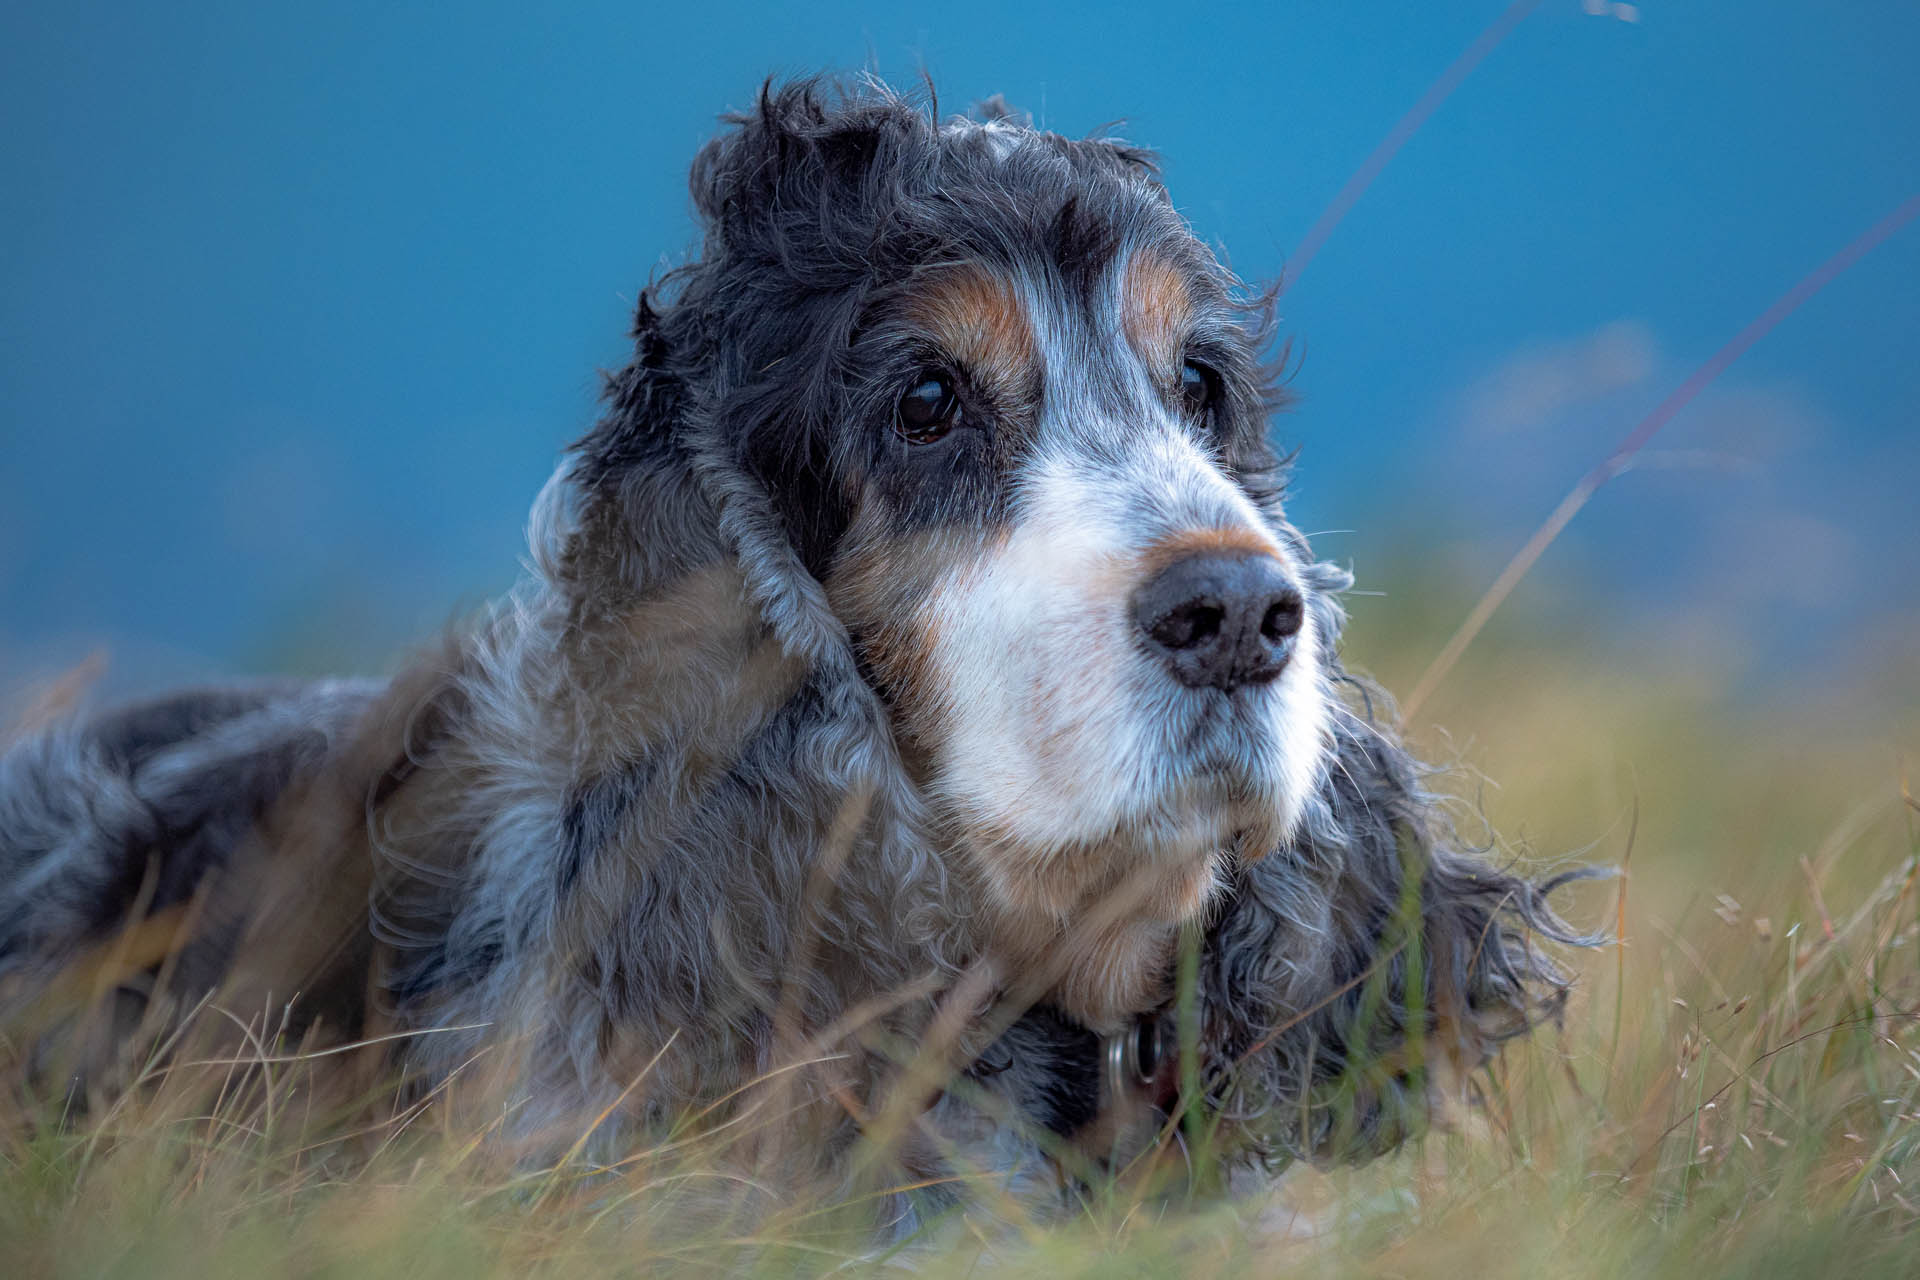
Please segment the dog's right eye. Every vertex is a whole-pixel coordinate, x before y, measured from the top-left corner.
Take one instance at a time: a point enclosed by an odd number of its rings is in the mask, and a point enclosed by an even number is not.
[[[898,403],[895,430],[910,443],[923,444],[935,442],[950,432],[960,419],[960,407],[951,376],[944,370],[929,368],[920,371]]]
[[[1190,360],[1183,364],[1180,377],[1180,388],[1183,404],[1189,416],[1197,422],[1204,421],[1219,399],[1218,375],[1210,368]]]

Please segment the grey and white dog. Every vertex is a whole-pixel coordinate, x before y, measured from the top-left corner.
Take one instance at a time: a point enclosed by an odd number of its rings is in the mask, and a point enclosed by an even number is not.
[[[823,1061],[802,1092],[840,1100],[815,1159],[832,1163],[901,1075],[900,1044],[932,1045],[1002,1130],[1081,1137],[1128,1097],[1151,1113],[1199,1102],[1223,1118],[1235,1157],[1357,1157],[1389,1148],[1423,1124],[1431,1096],[1558,1007],[1567,985],[1536,939],[1570,940],[1537,886],[1453,849],[1419,774],[1337,657],[1345,573],[1316,559],[1283,512],[1269,300],[1250,297],[1184,224],[1141,148],[1042,132],[1000,106],[950,121],[881,87],[799,83],[765,90],[693,163],[704,246],[640,296],[633,362],[608,380],[606,414],[572,449],[533,510],[531,577],[510,598],[389,684],[327,683],[196,692],[68,723],[15,743],[0,761],[0,972],[25,983],[142,919],[171,920],[166,971],[176,998],[252,972],[343,1039],[394,1030],[409,1077],[433,1082],[486,1047],[496,1075],[542,1123],[609,1109],[633,1126],[732,1094],[804,1051]],[[1191,1097],[1169,1075],[1182,938],[1189,940]],[[923,1116],[952,1107],[950,1086],[928,1092]]]

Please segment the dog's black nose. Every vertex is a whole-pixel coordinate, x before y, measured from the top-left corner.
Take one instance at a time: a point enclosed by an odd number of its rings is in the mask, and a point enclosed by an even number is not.
[[[1269,555],[1208,553],[1185,557],[1167,566],[1138,591],[1134,601],[1136,621],[1152,647],[1165,658],[1177,680],[1190,687],[1214,687],[1229,692],[1247,685],[1261,685],[1276,679],[1288,661],[1304,615],[1304,601],[1279,560]]]

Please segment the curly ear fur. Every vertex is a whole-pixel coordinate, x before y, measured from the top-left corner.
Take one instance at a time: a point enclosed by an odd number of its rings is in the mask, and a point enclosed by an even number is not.
[[[707,230],[700,260],[670,272],[643,292],[635,317],[636,360],[608,383],[612,411],[576,445],[573,475],[588,496],[587,536],[606,541],[604,507],[614,506],[627,523],[616,542],[650,548],[685,543],[687,494],[662,504],[654,491],[611,492],[618,485],[657,487],[662,473],[685,479],[707,518],[693,523],[723,535],[709,556],[738,555],[750,593],[788,650],[832,669],[833,685],[858,684],[845,632],[828,607],[816,577],[844,519],[828,432],[849,376],[844,362],[874,268],[870,256],[879,231],[903,192],[930,181],[932,122],[890,94],[836,101],[822,81],[764,86],[756,110],[727,118],[734,127],[704,147],[692,167],[691,190]],[[870,718],[877,709],[848,687],[832,694],[855,718]]]
[[[826,1026],[851,1002],[953,970],[969,910],[922,828],[921,802],[898,760],[888,720],[816,575],[837,505],[823,431],[844,381],[840,367],[872,265],[861,255],[894,196],[862,186],[903,137],[934,126],[894,100],[832,104],[814,83],[767,90],[695,163],[691,185],[708,230],[703,255],[649,286],[636,309],[634,361],[608,380],[605,416],[578,443],[535,510],[535,578],[466,644],[448,726],[385,809],[381,837],[390,991],[441,1021],[484,1022],[508,1009],[549,1116],[606,1087],[691,1026],[700,1033],[649,1073],[647,1105],[669,1108],[774,1064],[774,1011],[790,1003],[803,1026]],[[429,1073],[472,1049],[451,1035],[421,1048]]]
[[[1269,1157],[1356,1160],[1382,1154],[1425,1129],[1435,1105],[1469,1087],[1468,1074],[1489,1062],[1500,1044],[1559,1014],[1572,981],[1539,943],[1589,944],[1556,915],[1546,898],[1583,869],[1536,884],[1454,848],[1448,822],[1419,782],[1419,767],[1370,711],[1379,694],[1354,678],[1344,677],[1360,697],[1337,717],[1335,759],[1314,812],[1295,845],[1237,870],[1223,911],[1210,928],[1200,964],[1201,1040],[1211,1102],[1243,1145]]]

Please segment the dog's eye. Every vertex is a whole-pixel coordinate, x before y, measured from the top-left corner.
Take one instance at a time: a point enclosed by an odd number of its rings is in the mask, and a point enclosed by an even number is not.
[[[1218,396],[1218,378],[1212,369],[1192,361],[1186,361],[1181,369],[1180,388],[1184,407],[1187,413],[1196,420],[1203,420],[1216,403]]]
[[[919,372],[910,388],[902,395],[897,407],[896,431],[909,442],[920,444],[933,443],[949,433],[960,420],[960,407],[951,376],[943,370],[930,368]]]

